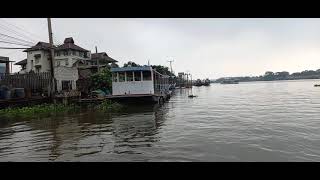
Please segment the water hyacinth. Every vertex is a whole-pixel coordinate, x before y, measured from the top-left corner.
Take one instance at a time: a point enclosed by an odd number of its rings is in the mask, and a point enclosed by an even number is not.
[[[42,105],[37,105],[25,107],[20,107],[1,109],[0,112],[0,116],[15,117],[23,117],[42,116],[47,116],[53,114],[69,112],[75,112],[80,109],[80,106],[72,104],[71,105],[55,104],[40,104]],[[105,112],[118,111],[123,107],[119,103],[115,103],[109,100],[106,100],[101,103],[97,105],[90,106],[88,107],[93,107],[94,110]]]
[[[20,107],[1,109],[0,111],[0,115],[5,116],[35,116],[47,114],[62,112],[65,112],[74,111],[78,109],[78,107],[74,105],[53,104],[40,104],[42,105],[37,105],[26,107]]]
[[[111,111],[119,111],[122,107],[122,105],[118,103],[110,101],[111,100],[104,100],[103,102],[96,106],[96,109],[102,111],[106,112]]]

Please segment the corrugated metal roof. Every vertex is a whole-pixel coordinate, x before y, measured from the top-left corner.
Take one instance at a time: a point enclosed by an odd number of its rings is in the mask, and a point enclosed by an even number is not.
[[[111,68],[111,72],[117,72],[132,71],[151,71],[152,69],[152,67],[150,66],[140,66],[138,67],[129,67],[115,68]]]

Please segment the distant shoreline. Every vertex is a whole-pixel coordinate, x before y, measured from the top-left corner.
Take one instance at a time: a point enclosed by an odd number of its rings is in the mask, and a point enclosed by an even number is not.
[[[302,80],[315,80],[320,79],[320,77],[318,78],[308,78],[294,79],[284,79],[270,80],[258,80],[244,81],[239,80],[239,84],[241,82],[263,82],[278,81],[287,81]],[[211,82],[213,83],[217,83],[218,84],[222,82],[218,81],[220,82],[215,81]]]

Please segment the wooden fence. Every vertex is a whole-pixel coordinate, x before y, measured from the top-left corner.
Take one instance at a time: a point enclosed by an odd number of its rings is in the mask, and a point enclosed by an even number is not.
[[[46,89],[46,91],[51,83],[51,73],[49,72],[43,72],[41,73],[36,73],[16,74],[2,74],[0,80],[0,85],[5,85],[14,88],[24,88],[34,90],[41,90]]]

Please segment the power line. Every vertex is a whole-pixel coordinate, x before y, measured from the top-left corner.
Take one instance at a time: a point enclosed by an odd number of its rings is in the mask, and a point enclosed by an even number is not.
[[[33,44],[35,43],[28,41],[18,38],[14,37],[4,34],[0,33],[0,35],[14,39],[17,39],[19,41],[23,41],[21,42]]]
[[[29,39],[30,40],[34,42],[35,42],[37,41],[27,36],[23,35],[22,34],[17,32],[17,31],[11,29],[5,26],[0,24],[0,28],[1,28],[7,31],[8,32],[12,33],[17,36],[21,38]]]
[[[41,39],[39,40],[43,39],[37,35],[30,32],[26,31],[26,28],[21,28],[18,26],[8,22],[3,19],[1,19],[1,20],[12,27],[17,28],[15,29],[20,29],[22,32],[27,33],[32,36],[36,38],[34,39],[38,39],[36,40]],[[26,33],[25,35],[23,34],[21,34],[27,37],[29,36],[26,36]]]
[[[0,49],[26,49],[28,48],[18,47],[0,47]]]
[[[31,47],[30,45],[23,44],[10,42],[8,41],[1,41],[0,39],[0,42],[10,44],[19,45]]]

